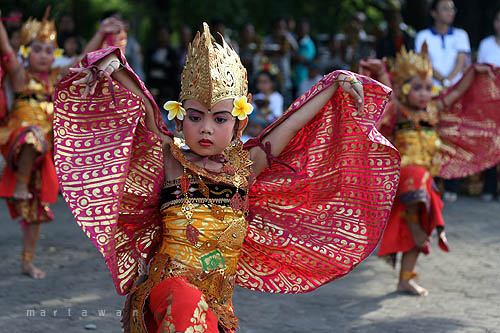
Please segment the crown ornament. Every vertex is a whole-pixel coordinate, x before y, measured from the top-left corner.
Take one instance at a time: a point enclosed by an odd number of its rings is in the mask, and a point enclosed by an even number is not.
[[[248,83],[246,70],[242,64],[239,57],[232,47],[227,43],[222,36],[222,45],[218,44],[210,32],[209,27],[204,21],[202,33],[198,32],[194,39],[189,45],[185,64],[181,78],[181,83],[180,102],[190,99],[196,100],[206,106],[209,110],[218,102],[222,100],[231,98],[236,99],[247,96],[248,90]]]
[[[396,86],[400,89],[414,76],[419,76],[422,78],[432,77],[433,72],[431,63],[429,59],[428,51],[426,42],[424,42],[422,46],[420,54],[415,53],[413,50],[407,51],[405,47],[403,46],[398,54],[397,54],[394,65],[391,71],[391,76]]]
[[[46,10],[43,20],[39,21],[30,17],[23,25],[21,29],[20,36],[20,45],[26,46],[30,44],[33,40],[37,40],[43,42],[53,42],[55,46],[57,43],[56,39],[57,37],[56,29],[54,21],[49,21],[48,18],[50,10],[50,5]]]

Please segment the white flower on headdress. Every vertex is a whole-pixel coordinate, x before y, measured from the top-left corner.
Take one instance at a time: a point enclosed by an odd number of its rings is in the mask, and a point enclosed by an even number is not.
[[[32,49],[28,46],[21,45],[19,48],[19,54],[24,58],[28,58],[31,50]]]
[[[244,120],[247,116],[253,112],[253,106],[247,101],[247,97],[243,96],[238,99],[239,98],[235,98],[233,103],[234,107],[232,111],[232,115],[240,120]]]
[[[180,103],[176,101],[168,101],[163,106],[166,111],[168,111],[168,120],[172,120],[172,119],[176,118],[182,121],[186,113],[185,109],[182,107],[181,103]]]

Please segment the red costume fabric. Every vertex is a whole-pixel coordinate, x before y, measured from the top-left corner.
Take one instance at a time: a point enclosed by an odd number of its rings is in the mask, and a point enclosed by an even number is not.
[[[146,318],[148,332],[196,332],[217,333],[219,332],[217,319],[209,308],[204,296],[202,292],[182,277],[172,277],[162,281],[153,288],[149,297],[149,313],[152,318]]]
[[[405,218],[407,205],[416,203],[419,204],[419,216],[420,222],[425,232],[430,235],[433,230],[437,227],[444,227],[444,221],[441,213],[443,205],[439,192],[429,171],[422,167],[416,166],[409,166],[401,168],[401,178],[396,197],[390,217],[379,247],[378,256],[384,256],[399,252],[405,252],[410,250],[416,246]]]

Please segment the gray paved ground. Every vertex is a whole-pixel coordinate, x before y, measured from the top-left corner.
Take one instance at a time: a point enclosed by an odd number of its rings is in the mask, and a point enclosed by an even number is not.
[[[397,274],[375,256],[370,257],[348,276],[307,295],[269,295],[238,289],[235,295],[235,305],[241,324],[241,332],[500,332],[500,259],[500,203],[485,203],[473,198],[462,198],[456,203],[445,207],[445,215],[452,252],[447,254],[433,247],[433,252],[419,262],[417,269],[421,276],[420,283],[429,289],[431,296],[420,298],[394,293]],[[21,232],[18,224],[11,221],[4,203],[0,203],[0,217],[2,226],[0,234],[0,251],[3,255],[0,265],[0,332],[84,332],[87,324],[95,324],[98,332],[120,332],[119,316],[115,313],[122,308],[123,298],[116,294],[110,277],[100,256],[76,225],[61,198],[55,206],[56,220],[43,228],[36,261],[47,273],[46,280],[36,281],[18,273],[21,248]],[[35,316],[26,316],[29,309],[35,310]]]

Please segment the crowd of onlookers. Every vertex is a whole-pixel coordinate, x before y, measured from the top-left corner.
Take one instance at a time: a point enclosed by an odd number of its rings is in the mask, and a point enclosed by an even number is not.
[[[471,49],[467,32],[453,26],[456,10],[452,0],[433,0],[431,6],[432,26],[417,33],[403,22],[400,6],[390,6],[384,10],[384,26],[372,35],[365,31],[366,16],[363,12],[356,13],[340,33],[311,35],[311,22],[307,20],[296,20],[292,17],[279,17],[272,21],[266,35],[257,34],[253,23],[245,23],[237,29],[228,28],[221,19],[209,22],[212,33],[219,40],[221,34],[239,54],[242,62],[248,71],[249,89],[253,96],[253,104],[256,111],[251,116],[247,135],[256,134],[269,123],[279,117],[293,100],[311,88],[324,74],[337,69],[358,70],[359,61],[364,57],[393,58],[402,46],[419,51],[426,40],[434,70],[434,84],[446,87],[459,80],[463,71],[471,61]],[[189,44],[199,27],[183,26],[176,30],[164,22],[156,26],[154,40],[149,49],[144,49],[130,31],[127,36],[126,58],[134,70],[144,81],[161,106],[166,100],[177,100],[180,89],[180,77]],[[62,14],[57,18],[58,44],[64,51],[64,55],[55,61],[54,66],[69,65],[82,50],[85,42],[80,36],[73,17],[69,14]],[[500,65],[500,16],[498,12],[494,24],[496,35],[485,38],[480,44],[478,61]],[[13,46],[18,46],[20,27],[24,18],[20,11],[12,10],[4,16],[10,19],[4,21]],[[113,16],[122,21],[125,31],[129,31],[129,23],[116,11],[106,12],[103,18]],[[446,185],[449,193],[457,193],[457,182]],[[496,186],[492,185],[487,194],[497,197]],[[490,185],[496,175],[496,170],[489,170]],[[457,197],[453,194],[446,199],[453,201]]]

